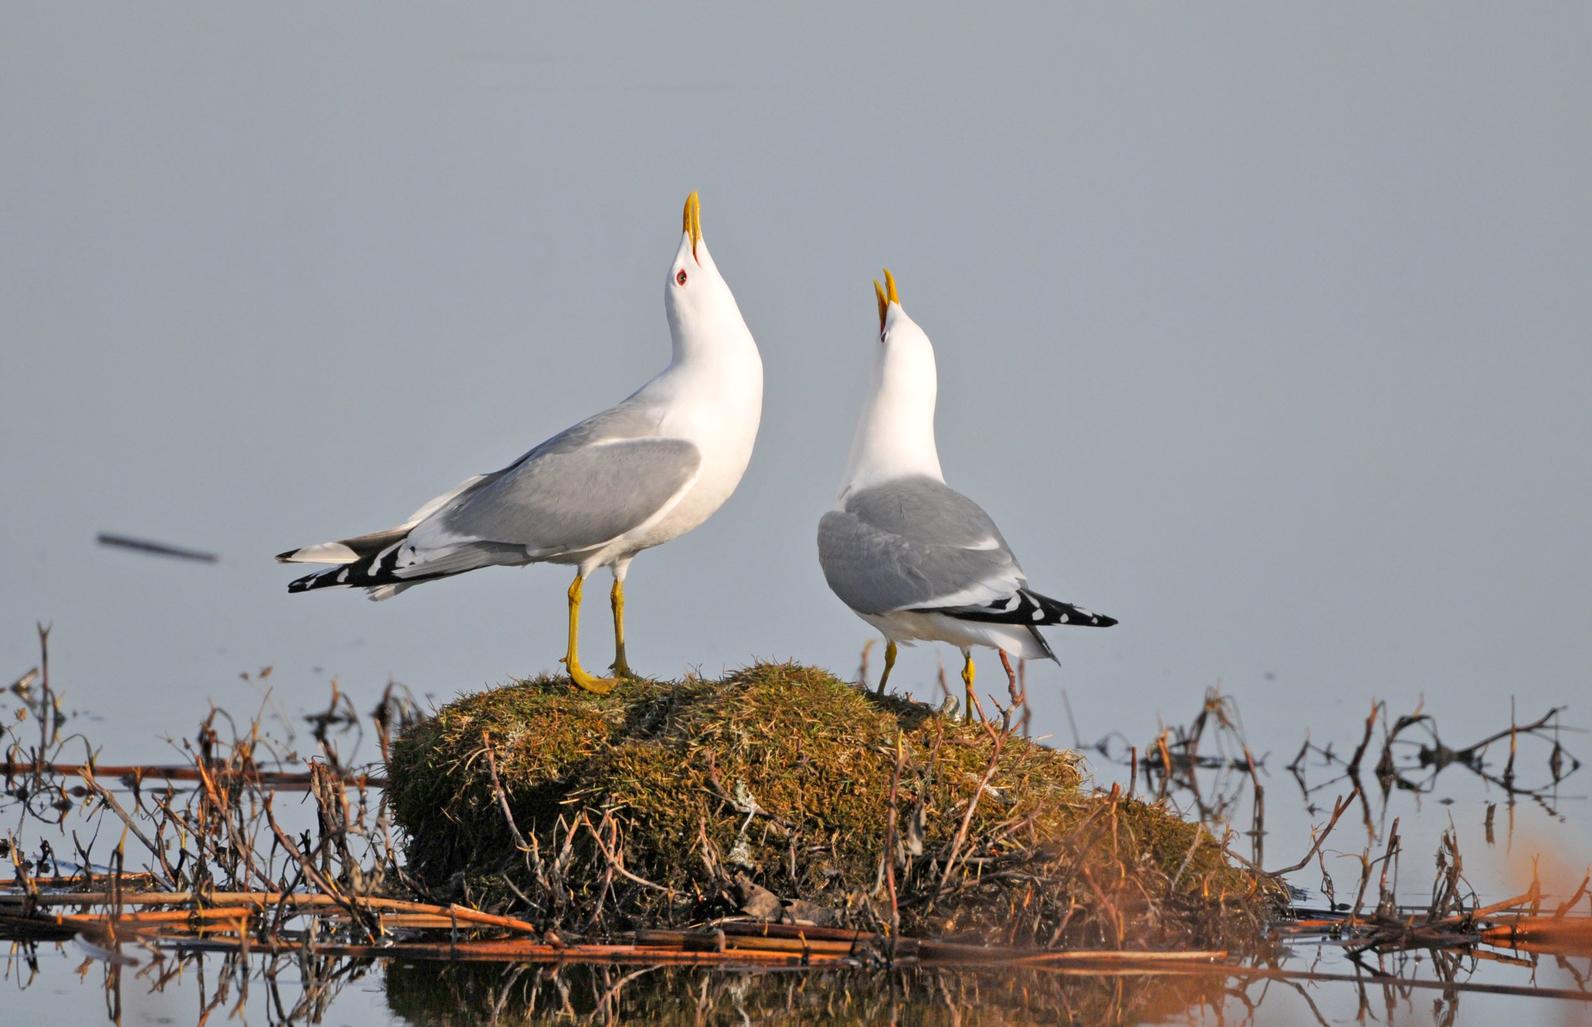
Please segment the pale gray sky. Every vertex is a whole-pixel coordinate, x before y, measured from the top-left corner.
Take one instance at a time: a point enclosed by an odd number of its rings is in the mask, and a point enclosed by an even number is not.
[[[815,561],[814,528],[837,488],[875,334],[870,278],[887,262],[939,352],[941,452],[949,480],[991,510],[1040,589],[1121,618],[1109,632],[1053,631],[1065,666],[1035,670],[1039,727],[1062,731],[1057,688],[1068,686],[1087,733],[1149,729],[1155,710],[1185,717],[1204,686],[1221,682],[1260,730],[1356,718],[1371,695],[1496,722],[1510,692],[1535,705],[1580,700],[1591,676],[1592,202],[1592,15],[1584,5],[962,7],[949,14],[855,4],[782,10],[673,3],[599,14],[587,5],[151,7],[7,6],[0,31],[0,474],[7,570],[0,596],[0,668],[18,673],[34,660],[33,620],[54,621],[58,680],[72,697],[125,725],[125,747],[189,726],[205,699],[248,705],[237,671],[274,663],[279,695],[315,703],[329,674],[368,698],[391,676],[441,696],[554,666],[563,644],[564,569],[480,572],[373,605],[352,592],[289,597],[276,550],[386,525],[467,474],[499,467],[542,438],[626,394],[667,360],[662,290],[686,192],[701,190],[706,234],[761,346],[768,376],[763,434],[741,491],[705,528],[636,562],[629,591],[632,663],[659,676],[785,657],[851,671],[868,629],[827,592]],[[217,549],[218,566],[173,563],[95,547],[103,529]],[[898,680],[927,688],[934,653],[906,651]],[[606,630],[592,630],[589,663],[607,663]]]

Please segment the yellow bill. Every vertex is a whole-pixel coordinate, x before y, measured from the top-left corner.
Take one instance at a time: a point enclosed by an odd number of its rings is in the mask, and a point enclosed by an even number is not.
[[[699,194],[693,190],[686,198],[683,215],[683,232],[689,235],[691,240],[693,257],[696,257],[696,248],[702,237]]]

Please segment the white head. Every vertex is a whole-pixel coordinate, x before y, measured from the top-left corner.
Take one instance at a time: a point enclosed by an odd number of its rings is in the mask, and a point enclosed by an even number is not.
[[[665,301],[676,361],[689,356],[728,336],[750,340],[750,335],[732,293],[716,267],[702,234],[699,195],[692,191],[685,203],[681,243],[671,263],[666,285]]]
[[[934,416],[937,393],[937,374],[933,348],[929,338],[902,308],[894,276],[885,268],[885,284],[874,281],[879,317],[879,333],[870,391],[863,408],[853,440],[842,496],[850,491],[908,475],[924,475],[943,481],[934,434]]]

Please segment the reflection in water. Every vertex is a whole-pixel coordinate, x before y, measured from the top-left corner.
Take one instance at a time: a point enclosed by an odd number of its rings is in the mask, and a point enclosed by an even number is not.
[[[1425,801],[1472,804],[1483,827],[1485,845],[1513,848],[1517,840],[1517,808],[1534,806],[1553,825],[1584,814],[1585,795],[1561,790],[1583,767],[1563,738],[1579,731],[1564,721],[1565,707],[1553,707],[1532,721],[1517,720],[1512,702],[1496,730],[1457,746],[1445,741],[1432,714],[1421,709],[1394,717],[1385,702],[1373,702],[1367,716],[1337,741],[1315,741],[1308,730],[1285,768],[1302,801],[1294,804],[1271,793],[1267,746],[1250,746],[1235,700],[1212,688],[1189,723],[1162,724],[1158,734],[1140,749],[1121,731],[1111,731],[1092,744],[1084,743],[1073,726],[1076,749],[1101,757],[1095,764],[1104,782],[1121,770],[1130,796],[1142,788],[1154,798],[1170,802],[1234,843],[1229,853],[1268,870],[1278,862],[1266,860],[1265,843],[1278,826],[1267,822],[1268,799],[1284,821],[1283,842],[1297,852],[1306,833],[1315,844],[1301,864],[1278,868],[1295,887],[1320,873],[1320,890],[1332,908],[1335,897],[1325,858],[1317,859],[1317,849],[1345,812],[1345,801],[1357,810],[1363,837],[1359,870],[1385,849],[1391,859],[1401,852],[1398,825],[1415,826],[1414,845],[1451,848],[1459,842],[1451,820],[1429,817],[1416,824]],[[1338,859],[1353,856],[1342,830],[1331,838]],[[1516,886],[1517,881],[1466,881],[1486,891]],[[1422,877],[1412,892],[1425,893],[1432,882]],[[1499,804],[1506,814],[1502,830],[1495,830]],[[1574,878],[1545,884],[1571,888]],[[1390,887],[1401,891],[1395,872]],[[1275,751],[1295,751],[1286,742]],[[1238,852],[1244,838],[1250,853]]]
[[[670,967],[643,968],[589,965],[548,966],[393,962],[386,970],[386,1001],[394,1014],[413,1025],[524,1025],[581,1021],[601,1024],[639,1022],[664,1025],[735,1024],[911,1024],[916,1025],[1135,1024],[1221,1008],[1229,992],[1220,976],[1119,976],[1056,974],[1039,971],[976,972],[930,969],[803,971],[733,971]]]
[[[1137,971],[1127,968],[995,968],[943,967],[788,969],[391,960],[208,952],[127,946],[119,953],[106,952],[19,942],[0,963],[0,1021],[202,1025],[207,1023],[320,1024],[387,1022],[379,1006],[397,1022],[425,1026],[649,1023],[662,1025],[821,1024],[979,1025],[1188,1023],[1246,1027],[1284,1023],[1380,1022],[1395,1027],[1478,1023],[1503,1000],[1522,1022],[1592,1022],[1592,967],[1587,956],[1477,949],[1464,952],[1408,951],[1343,958],[1329,945],[1301,949],[1283,961]],[[70,1014],[63,1014],[61,986],[80,978],[104,1003],[76,1001]]]

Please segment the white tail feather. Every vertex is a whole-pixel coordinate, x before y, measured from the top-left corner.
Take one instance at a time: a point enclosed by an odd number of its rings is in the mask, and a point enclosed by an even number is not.
[[[278,561],[317,564],[346,564],[355,562],[359,557],[354,550],[340,542],[327,542],[301,548],[278,556]]]

